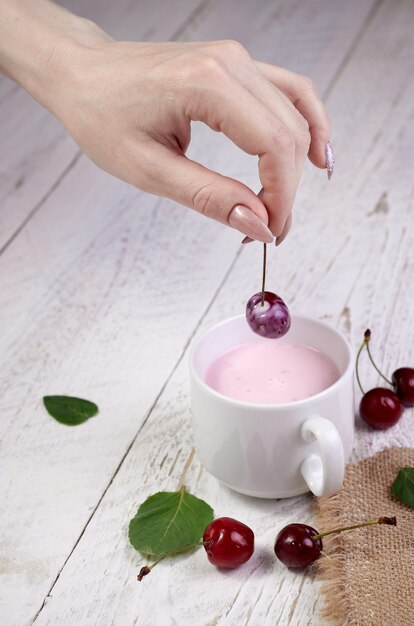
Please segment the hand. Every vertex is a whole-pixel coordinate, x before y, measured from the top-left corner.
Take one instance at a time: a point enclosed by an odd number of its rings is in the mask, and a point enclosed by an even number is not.
[[[254,61],[239,43],[232,41],[193,43],[138,43],[113,41],[95,25],[78,17],[79,23],[73,28],[74,15],[70,17],[70,33],[55,44],[53,58],[43,70],[40,83],[31,82],[33,95],[61,121],[81,148],[99,167],[147,192],[167,197],[237,229],[254,239],[270,242],[276,236],[279,242],[287,233],[291,219],[290,215],[306,155],[317,167],[326,168],[326,147],[330,134],[330,126],[323,106],[310,80],[281,68]],[[184,156],[190,141],[191,120],[200,120],[214,130],[222,132],[245,152],[259,157],[259,175],[263,188],[258,197],[242,183],[205,168]]]

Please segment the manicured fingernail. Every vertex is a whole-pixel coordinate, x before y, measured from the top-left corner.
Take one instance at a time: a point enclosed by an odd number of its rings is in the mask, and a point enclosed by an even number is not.
[[[261,241],[265,243],[269,243],[273,242],[274,237],[269,229],[252,210],[245,206],[241,205],[236,205],[230,213],[228,220],[230,225],[253,239]]]
[[[329,142],[325,146],[326,165],[328,180],[330,180],[333,173],[335,160],[331,143]]]
[[[282,233],[276,238],[275,245],[278,246],[284,241],[288,234],[290,230],[292,222],[292,214],[291,212],[286,220]]]
[[[241,243],[244,244],[250,243],[254,241],[251,237],[245,236]],[[264,191],[264,189],[262,187],[261,189],[258,193],[257,196],[260,197],[260,196]]]

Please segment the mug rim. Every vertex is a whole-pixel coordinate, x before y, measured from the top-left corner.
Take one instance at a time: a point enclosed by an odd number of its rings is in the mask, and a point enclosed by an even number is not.
[[[277,404],[275,403],[267,403],[249,402],[229,397],[217,391],[211,387],[199,376],[194,363],[195,353],[201,342],[208,334],[221,326],[246,317],[243,315],[239,315],[228,318],[212,326],[202,333],[195,342],[191,348],[189,356],[189,363],[190,373],[194,378],[196,383],[203,389],[214,397],[234,406],[253,408],[258,410],[263,409],[282,410],[299,407],[320,399],[334,392],[343,382],[348,377],[351,370],[353,370],[353,352],[349,341],[338,331],[327,323],[308,316],[292,314],[291,317],[296,320],[310,321],[335,333],[342,341],[346,348],[348,356],[348,362],[344,371],[335,382],[325,389],[315,394],[302,399]]]

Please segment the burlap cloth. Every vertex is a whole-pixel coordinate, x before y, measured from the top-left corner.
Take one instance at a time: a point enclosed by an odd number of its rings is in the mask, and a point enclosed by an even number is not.
[[[397,516],[397,526],[376,525],[323,538],[324,551],[330,558],[321,555],[317,563],[318,572],[323,581],[324,605],[321,616],[334,626],[414,626],[414,510],[396,500],[390,493],[390,487],[398,472],[399,466],[414,466],[414,448],[392,448],[379,453],[356,464],[347,466],[343,489],[333,497],[317,499],[317,513],[315,526],[319,531],[384,516]]]

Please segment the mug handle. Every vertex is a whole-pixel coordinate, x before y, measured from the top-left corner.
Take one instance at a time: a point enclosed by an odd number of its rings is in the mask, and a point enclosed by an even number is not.
[[[344,477],[345,465],[344,451],[342,441],[338,431],[334,424],[325,418],[319,416],[315,416],[306,420],[303,424],[301,430],[302,439],[308,442],[318,441],[320,449],[320,454],[311,454],[301,463],[301,472],[311,491],[317,496],[328,496],[332,495],[338,491],[342,485]]]

